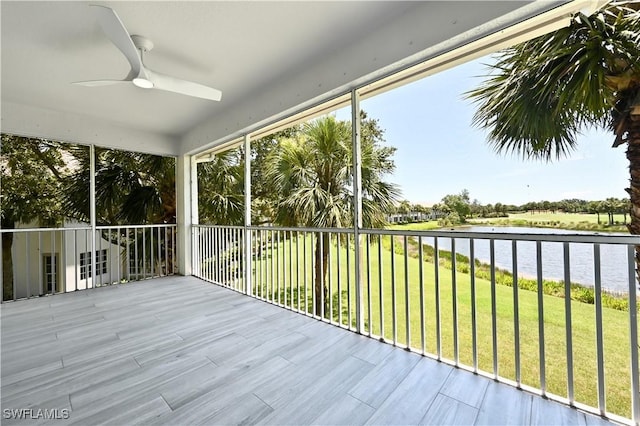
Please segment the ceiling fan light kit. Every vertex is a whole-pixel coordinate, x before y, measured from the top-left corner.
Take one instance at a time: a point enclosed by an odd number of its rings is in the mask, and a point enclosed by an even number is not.
[[[201,84],[154,72],[146,67],[143,62],[143,55],[152,50],[154,45],[152,41],[140,35],[130,35],[115,11],[107,6],[91,5],[98,21],[104,32],[111,41],[123,54],[127,59],[131,67],[129,74],[124,80],[99,80],[75,82],[73,84],[92,87],[116,84],[124,82],[132,82],[135,86],[146,89],[157,89],[203,99],[215,101],[220,101],[222,96],[221,91]]]

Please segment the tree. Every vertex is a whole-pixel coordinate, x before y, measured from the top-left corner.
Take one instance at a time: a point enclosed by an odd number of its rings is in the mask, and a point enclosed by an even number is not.
[[[613,147],[627,143],[627,156],[630,167],[630,186],[627,190],[631,202],[629,230],[631,234],[640,234],[640,15],[637,2],[611,2],[605,9],[590,16],[579,13],[573,18],[569,26],[512,47],[503,52],[480,87],[466,94],[479,105],[473,120],[475,124],[489,130],[489,142],[497,152],[516,153],[527,159],[551,160],[569,155],[576,145],[580,130],[589,126],[608,127],[615,135]],[[636,263],[640,266],[640,246],[636,246]],[[640,278],[640,267],[636,272]]]
[[[199,219],[204,223],[213,223],[221,225],[242,225],[244,221],[244,149],[238,148],[216,154],[211,161],[198,164],[198,207]]]
[[[453,224],[457,223],[464,222],[466,217],[470,214],[471,210],[469,192],[465,189],[458,194],[450,194],[445,196],[442,200],[442,204],[448,207],[449,210],[457,215],[457,219]]]
[[[175,162],[173,158],[111,149],[95,148],[96,219],[97,225],[150,224],[175,223],[176,213],[175,190]],[[67,176],[61,176],[63,198],[62,202],[66,217],[85,222],[90,222],[89,190],[90,162],[89,150],[85,147],[75,146],[69,149],[76,165]]]
[[[281,142],[279,149],[272,152],[267,162],[265,178],[273,183],[280,200],[275,207],[276,213],[275,222],[283,226],[330,227],[337,228],[353,226],[353,160],[350,122],[337,120],[334,116],[327,116],[305,124],[301,132]],[[385,175],[395,170],[392,156],[396,149],[382,146],[382,132],[375,120],[368,119],[363,114],[361,147],[362,159],[362,214],[364,227],[381,227],[386,224],[385,215],[392,207],[399,194],[396,186],[383,180]],[[315,314],[320,315],[322,311],[322,299],[327,306],[327,287],[321,283],[326,282],[327,262],[330,245],[328,233],[317,233],[314,252],[315,272],[314,282],[315,290]]]
[[[62,212],[59,200],[59,180],[64,163],[61,153],[52,142],[45,140],[2,134],[1,138],[0,172],[2,191],[0,191],[0,206],[1,228],[6,229],[14,229],[17,223],[28,223],[36,220],[40,226],[56,226],[62,222]],[[13,260],[12,255],[13,233],[2,233],[3,293],[5,300],[13,299]]]
[[[600,214],[603,209],[602,204],[601,202],[597,201],[592,201],[588,203],[588,212],[592,214],[595,213],[597,214],[597,223],[600,224]]]

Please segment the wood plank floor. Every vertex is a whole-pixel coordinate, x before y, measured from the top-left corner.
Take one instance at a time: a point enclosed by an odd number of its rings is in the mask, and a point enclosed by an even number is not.
[[[604,420],[426,358],[190,277],[170,277],[4,304],[1,308],[1,395],[3,424],[250,424],[565,424],[576,425],[609,424]],[[22,413],[36,419],[20,420],[9,418],[11,410],[33,409]],[[46,416],[68,417],[48,420]]]

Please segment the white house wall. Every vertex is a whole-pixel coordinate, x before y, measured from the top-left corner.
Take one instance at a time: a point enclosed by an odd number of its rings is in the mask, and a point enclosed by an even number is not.
[[[58,268],[56,292],[65,292],[89,288],[120,281],[126,270],[121,256],[122,248],[102,238],[100,231],[96,231],[96,251],[107,249],[107,273],[97,275],[87,279],[81,279],[80,254],[90,252],[91,242],[91,230],[58,230],[56,231],[26,232],[15,233],[12,248],[14,283],[16,290],[15,298],[22,298],[36,296],[46,293],[44,273],[44,256],[53,253],[57,255]],[[65,227],[77,227],[78,224],[70,224]]]

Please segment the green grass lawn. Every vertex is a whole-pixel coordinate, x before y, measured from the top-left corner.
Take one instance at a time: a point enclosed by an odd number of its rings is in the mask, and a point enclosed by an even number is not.
[[[544,213],[527,213],[509,214],[509,219],[520,219],[536,221],[557,221],[568,224],[582,222],[597,223],[597,214],[575,213],[550,213],[546,212]],[[624,219],[623,214],[614,214],[614,221],[616,222],[623,223]],[[600,214],[600,222],[605,223],[608,219],[607,214]],[[629,220],[629,216],[627,214],[627,221]]]
[[[433,230],[441,228],[437,221],[428,221],[426,222],[418,222],[414,223],[400,224],[392,225],[388,226],[388,229],[401,230]]]
[[[382,248],[374,241],[369,246],[368,269],[366,247],[361,254],[365,272],[362,278],[365,330],[389,340],[421,350],[421,282],[423,287],[425,348],[428,353],[455,360],[453,324],[457,324],[458,359],[461,364],[473,366],[471,275],[455,272],[455,292],[453,288],[452,270],[439,267],[439,287],[436,291],[435,268],[434,263],[422,262],[422,281],[419,260],[413,257],[405,257],[398,248],[403,246],[402,237],[394,239],[395,253],[391,256],[389,237],[383,237]],[[263,250],[261,258],[254,262],[254,294],[279,299],[281,304],[297,308],[300,299],[300,310],[311,312],[313,253],[311,235],[298,239],[284,240],[270,249]],[[475,294],[478,368],[493,374],[492,309],[495,304],[498,366],[497,375],[515,380],[514,288],[495,284],[495,300],[491,297],[492,287],[488,280],[475,279]],[[628,312],[603,308],[606,410],[630,418],[630,369]],[[594,305],[571,301],[575,401],[597,406],[597,384],[595,310]],[[563,298],[543,295],[545,373],[547,392],[567,397],[565,310]],[[332,318],[344,325],[355,324],[355,308],[354,247],[346,249],[344,240],[339,249],[332,238],[327,285],[332,296],[330,309]],[[536,292],[519,289],[518,296],[521,379],[523,384],[540,388],[540,354],[538,320],[538,296]],[[438,318],[441,332],[438,351],[437,326]],[[454,321],[453,311],[455,301],[458,318]],[[436,313],[436,302],[440,305],[439,319]],[[303,260],[303,249],[306,250],[306,266]],[[347,287],[351,290],[348,301]],[[338,285],[342,296],[338,298]],[[407,324],[410,336],[407,341]]]
[[[507,218],[479,218],[469,219],[468,222],[478,224],[484,223],[498,225],[545,227],[564,229],[599,231],[624,232],[629,232],[624,224],[624,215],[620,214],[614,215],[614,219],[615,225],[608,225],[608,218],[607,214],[600,214],[600,224],[598,224],[598,218],[596,214],[569,213],[555,213],[546,212],[542,213],[529,213],[509,214]],[[627,224],[630,218],[627,214]]]

